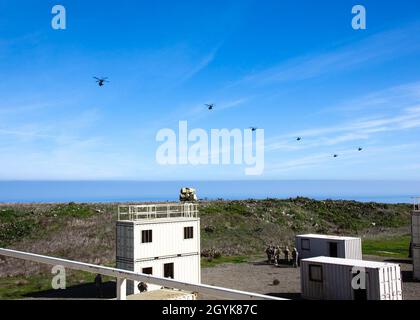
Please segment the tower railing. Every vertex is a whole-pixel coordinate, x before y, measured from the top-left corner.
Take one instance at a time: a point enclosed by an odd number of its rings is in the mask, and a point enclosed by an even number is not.
[[[198,218],[198,204],[194,203],[169,203],[167,204],[161,204],[139,205],[122,205],[118,207],[118,221],[135,221],[147,219],[189,218]]]

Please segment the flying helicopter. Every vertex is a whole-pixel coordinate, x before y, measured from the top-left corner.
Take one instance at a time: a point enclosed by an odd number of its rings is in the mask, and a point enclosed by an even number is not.
[[[95,77],[93,78],[97,80],[96,81],[100,87],[104,86],[105,83],[110,81],[106,80],[108,79],[107,77],[101,78]]]

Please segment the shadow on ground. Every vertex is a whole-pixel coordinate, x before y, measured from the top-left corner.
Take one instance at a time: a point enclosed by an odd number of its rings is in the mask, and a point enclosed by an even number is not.
[[[401,272],[402,276],[402,281],[405,283],[417,283],[420,282],[414,279],[414,275],[412,271],[403,271]]]
[[[112,281],[103,283],[100,294],[95,284],[83,284],[70,287],[64,290],[50,290],[32,293],[25,295],[26,298],[49,299],[111,299],[116,298],[116,283]]]
[[[386,259],[383,261],[389,263],[402,264],[412,264],[412,260],[410,259]]]
[[[278,268],[291,268],[294,266],[290,263],[286,263],[288,262],[282,260],[280,263],[281,264],[275,265],[274,263],[270,263],[266,261],[261,261],[251,262],[250,264],[254,266],[272,266]]]
[[[267,293],[266,295],[275,297],[280,298],[282,298],[292,300],[303,300],[300,293]]]

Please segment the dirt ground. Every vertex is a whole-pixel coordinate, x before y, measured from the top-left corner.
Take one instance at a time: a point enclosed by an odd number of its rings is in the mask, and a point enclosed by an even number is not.
[[[276,267],[260,261],[238,264],[227,264],[214,267],[202,269],[202,282],[210,285],[219,286],[251,292],[271,295],[288,299],[301,299],[300,292],[300,269],[283,266],[284,267]],[[412,266],[409,260],[395,260],[372,256],[365,256],[363,260],[379,261],[383,261],[400,264],[402,272],[403,284],[403,296],[405,300],[420,300],[420,282],[414,282],[412,279]],[[216,297],[200,295],[198,299],[219,299]],[[279,285],[273,285],[273,280],[279,280]]]

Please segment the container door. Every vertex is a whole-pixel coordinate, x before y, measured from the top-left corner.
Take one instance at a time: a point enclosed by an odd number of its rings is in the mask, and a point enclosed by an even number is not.
[[[330,242],[328,243],[329,247],[329,257],[336,258],[338,258],[338,243],[332,242]]]

